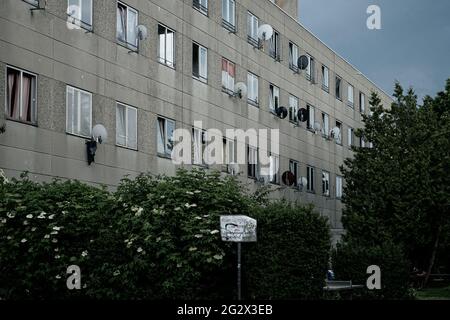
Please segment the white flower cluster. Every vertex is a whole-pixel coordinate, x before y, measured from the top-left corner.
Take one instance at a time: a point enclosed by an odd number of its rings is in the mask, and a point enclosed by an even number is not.
[[[137,217],[141,216],[143,211],[145,210],[141,207],[134,206],[131,210],[133,211],[131,212],[134,212],[136,217]]]

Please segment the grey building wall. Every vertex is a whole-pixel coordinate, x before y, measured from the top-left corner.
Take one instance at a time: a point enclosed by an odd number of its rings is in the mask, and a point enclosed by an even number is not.
[[[156,156],[156,122],[159,115],[175,120],[177,127],[191,128],[194,121],[203,120],[205,129],[212,128],[271,128],[280,129],[280,172],[288,171],[289,159],[300,161],[300,174],[306,177],[306,165],[316,167],[316,193],[299,192],[289,188],[273,186],[273,197],[284,197],[293,201],[314,203],[319,211],[329,218],[331,228],[335,237],[342,232],[341,215],[341,202],[334,197],[335,177],[344,159],[353,156],[346,143],[346,127],[359,128],[362,124],[357,95],[360,90],[369,98],[371,91],[378,91],[386,107],[392,100],[348,63],[302,27],[295,19],[268,0],[237,0],[237,31],[234,35],[222,27],[221,4],[219,0],[209,1],[208,17],[193,9],[191,0],[129,0],[123,1],[139,11],[139,23],[148,27],[149,37],[140,44],[139,53],[133,53],[116,42],[116,0],[93,0],[93,33],[68,29],[66,23],[66,1],[48,0],[46,10],[30,12],[31,5],[19,0],[1,0],[0,5],[0,101],[5,102],[6,65],[14,66],[38,74],[38,121],[36,126],[8,120],[6,133],[0,135],[0,166],[8,176],[17,176],[26,169],[34,179],[48,180],[54,177],[76,179],[95,184],[104,184],[114,188],[125,174],[134,176],[141,172],[174,174],[175,169],[170,160]],[[91,92],[93,96],[93,124],[102,123],[108,130],[109,140],[98,148],[95,165],[87,166],[84,138],[66,134],[66,84]],[[298,96],[300,108],[310,104],[316,107],[316,119],[321,118],[320,111],[330,115],[330,129],[336,119],[344,123],[343,146],[305,129],[305,125],[296,128],[287,120],[276,119],[269,111],[269,82],[277,85],[281,91],[281,105],[287,106],[289,93]],[[246,82],[248,70],[259,76],[259,108],[248,105],[245,100],[233,99],[221,91],[221,60],[222,56],[236,63],[236,82]],[[269,23],[280,33],[282,41],[282,62],[276,62],[263,50],[255,49],[247,43],[247,10],[259,17],[261,23]],[[322,90],[320,76],[316,84],[307,81],[303,74],[293,74],[288,65],[288,41],[296,43],[300,49],[300,54],[308,53],[315,58],[318,75],[322,62],[330,69],[330,94]],[[138,151],[115,146],[115,118],[117,101],[138,108]],[[157,62],[157,28],[159,22],[176,31],[176,68],[170,68]],[[192,78],[192,44],[193,40],[208,48],[208,83],[203,83]],[[321,195],[321,170],[331,172],[331,198]],[[336,73],[343,79],[343,98],[340,102],[334,95],[334,78]],[[346,106],[347,82],[355,87],[355,108]],[[257,187],[253,180],[248,180],[245,167],[241,178],[252,190]],[[292,10],[293,1],[286,1],[288,10]]]

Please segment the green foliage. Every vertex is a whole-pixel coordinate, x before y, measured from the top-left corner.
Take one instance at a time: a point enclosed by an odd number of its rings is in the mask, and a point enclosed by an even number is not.
[[[253,215],[258,220],[258,241],[254,244],[248,244],[243,247],[245,260],[243,266],[245,273],[247,296],[256,299],[321,299],[328,262],[330,246],[329,228],[327,224],[326,219],[313,212],[311,207],[293,206],[286,202],[275,202],[261,209]]]
[[[414,297],[408,283],[409,279],[409,262],[405,259],[401,248],[393,243],[388,242],[372,247],[366,247],[354,242],[348,242],[344,244],[338,244],[332,255],[333,267],[335,273],[336,279],[347,281],[352,280],[353,285],[363,285],[364,289],[355,289],[352,296],[353,299],[386,299],[390,300],[399,299],[410,299]],[[367,268],[372,265],[376,265],[380,267],[381,273],[381,290],[368,290],[366,284],[367,279],[370,275],[366,273]]]

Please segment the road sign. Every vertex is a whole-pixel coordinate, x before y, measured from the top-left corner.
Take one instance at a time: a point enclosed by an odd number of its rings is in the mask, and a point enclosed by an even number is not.
[[[256,220],[246,216],[240,215],[236,215],[232,216],[220,216],[221,232],[221,236],[223,241],[232,242],[257,242],[257,237],[256,232],[257,222]]]

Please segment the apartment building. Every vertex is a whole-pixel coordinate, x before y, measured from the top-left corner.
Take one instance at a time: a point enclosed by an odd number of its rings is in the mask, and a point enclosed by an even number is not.
[[[33,179],[49,180],[55,177],[81,180],[88,183],[103,184],[114,188],[125,175],[134,176],[142,172],[174,174],[176,168],[171,159],[173,131],[178,127],[192,130],[194,137],[193,153],[196,166],[206,167],[196,154],[205,146],[204,129],[280,129],[280,154],[272,154],[272,158],[279,165],[278,174],[267,183],[273,191],[272,196],[307,203],[313,203],[321,214],[328,217],[334,240],[342,234],[341,213],[342,179],[339,169],[345,158],[353,156],[349,145],[371,146],[363,141],[355,141],[354,130],[362,126],[362,114],[369,112],[368,100],[372,91],[378,92],[384,104],[389,106],[392,99],[301,25],[297,20],[297,0],[238,0],[1,0],[0,5],[0,100],[5,102],[0,114],[7,129],[0,136],[0,167],[7,176],[19,176],[25,169]],[[108,132],[108,139],[98,146],[94,164],[87,163],[86,141],[90,139],[92,129],[95,124],[103,124]],[[240,167],[239,178],[254,190],[262,183],[258,177],[258,166],[251,163]],[[263,42],[258,39],[258,27],[265,23],[274,29],[272,39]],[[294,186],[285,186],[280,176],[288,170],[296,177]],[[224,141],[227,159],[233,159],[235,151],[234,141]],[[246,83],[248,93],[242,97],[235,96],[235,83]],[[309,62],[306,70],[299,70],[296,59],[304,54]],[[290,114],[282,120],[273,113],[281,106],[285,106]],[[307,109],[307,122],[299,122],[297,110]],[[257,158],[256,151],[249,146],[247,150],[247,161]],[[330,139],[330,131],[337,126],[341,135]],[[296,183],[302,176],[309,182],[300,189]],[[194,121],[202,121],[203,128],[194,128]]]

